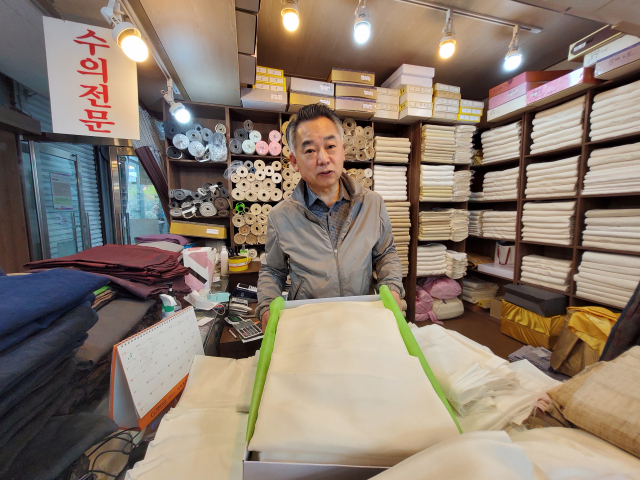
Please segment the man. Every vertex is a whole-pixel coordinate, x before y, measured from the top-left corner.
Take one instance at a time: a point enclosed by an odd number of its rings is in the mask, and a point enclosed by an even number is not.
[[[343,172],[344,157],[343,130],[341,122],[335,114],[323,104],[304,106],[287,128],[287,141],[291,151],[290,160],[292,167],[302,178],[292,195],[273,208],[268,217],[266,249],[266,261],[261,267],[258,284],[258,304],[256,312],[264,327],[269,319],[269,302],[280,296],[288,275],[292,282],[287,300],[364,295],[374,293],[373,269],[376,273],[376,286],[387,285],[398,304],[404,295],[401,264],[395,248],[389,216],[380,195],[364,188]]]

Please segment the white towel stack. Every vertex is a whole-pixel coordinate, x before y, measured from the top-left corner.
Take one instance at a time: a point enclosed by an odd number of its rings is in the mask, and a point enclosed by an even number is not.
[[[583,96],[548,110],[537,113],[532,122],[533,124],[531,154],[535,154],[581,144],[583,136],[583,117],[585,106],[585,96]]]
[[[463,280],[462,299],[468,302],[475,304],[482,301],[488,301],[496,296],[499,288],[497,284],[485,281],[472,277],[467,277]]]
[[[592,210],[587,211],[585,215],[585,221],[586,227],[583,233],[583,246],[627,251],[640,252],[640,209],[630,209],[614,209]]]
[[[469,235],[480,237],[482,236],[483,214],[493,210],[476,210],[470,211],[469,222]]]
[[[633,294],[640,280],[640,258],[626,255],[601,253],[597,252],[584,252],[582,261],[574,278],[577,287],[576,294],[581,297],[623,309]]]
[[[453,187],[452,200],[456,202],[464,202],[469,200],[471,192],[470,189],[471,181],[473,174],[473,172],[469,170],[459,170],[454,173]]]
[[[443,165],[439,166],[431,165],[421,165],[420,178],[421,183],[420,196],[420,201],[451,201],[453,197],[454,175],[454,165]]]
[[[569,289],[571,279],[572,261],[557,259],[536,255],[523,256],[522,262],[521,275],[521,281],[531,283],[560,291],[565,292]]]
[[[527,185],[525,191],[526,198],[540,198],[575,195],[577,192],[577,188],[579,165],[579,156],[569,158],[552,162],[530,164],[527,168]]]
[[[450,164],[454,163],[454,155],[456,152],[456,148],[455,126],[425,125],[422,127],[421,158],[423,162]]]
[[[456,252],[451,250],[447,250],[446,253],[447,270],[446,274],[448,278],[457,279],[464,277],[466,275],[467,267],[467,256],[465,252]]]
[[[430,244],[417,247],[417,276],[430,276],[445,275],[447,271],[446,248],[443,244]]]
[[[385,202],[390,201],[396,201],[405,202],[408,200],[407,193],[407,179],[406,174],[407,170],[407,166],[397,166],[375,165],[373,177],[374,181],[374,191],[380,194]]]
[[[408,273],[408,256],[410,240],[410,229],[411,225],[409,208],[410,202],[385,202],[385,204],[391,223],[395,246],[402,265],[402,273],[405,277]]]
[[[408,138],[375,136],[374,143],[375,153],[374,162],[409,163],[409,158],[411,143]]]
[[[518,193],[519,167],[499,171],[490,172],[486,173],[483,182],[483,195],[481,200],[485,201],[492,200],[508,200],[517,199]]]
[[[467,210],[452,209],[433,209],[420,212],[419,233],[418,239],[422,241],[442,241],[446,240],[461,241],[468,237],[469,213]]]
[[[573,235],[575,223],[575,215],[576,201],[566,202],[542,203],[537,202],[525,203],[523,212],[522,221],[523,226],[522,233],[522,237],[523,241],[529,241],[539,243],[545,243],[563,245],[571,245],[573,242]]]
[[[482,164],[488,164],[511,159],[518,158],[520,155],[522,132],[521,120],[518,122],[486,131],[482,133],[481,137],[483,153],[483,157]]]
[[[453,164],[462,164],[469,165],[472,163],[473,151],[473,136],[476,131],[476,126],[472,125],[456,125],[455,130],[456,150],[454,154]]]
[[[640,80],[630,84],[597,94],[594,98],[590,119],[591,126],[590,133],[590,141],[596,141],[612,137],[640,132],[640,113],[637,106],[640,99]]]
[[[482,216],[482,236],[503,240],[515,240],[516,236],[517,212],[515,211],[485,211]]]
[[[634,143],[620,146],[592,151],[587,163],[589,170],[585,176],[582,194],[587,195],[635,192],[640,192],[640,143]]]

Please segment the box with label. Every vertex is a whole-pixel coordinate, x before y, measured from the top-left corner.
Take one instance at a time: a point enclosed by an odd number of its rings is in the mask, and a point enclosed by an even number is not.
[[[607,25],[571,45],[569,49],[568,61],[574,61],[581,58],[587,54],[594,51],[619,38],[625,35],[623,32],[615,30],[612,25]]]
[[[434,87],[436,91],[446,91],[454,93],[460,93],[460,87],[438,83],[436,83]]]
[[[424,87],[433,87],[433,78],[420,77],[407,75],[401,75],[395,79],[391,82],[387,84],[386,82],[382,86],[385,88],[400,88],[405,85],[419,86]]]
[[[408,100],[400,104],[399,109],[400,111],[404,110],[408,108],[416,108],[432,110],[434,105],[430,102],[424,102]]]
[[[459,100],[452,99],[440,97],[434,97],[432,101],[436,104],[453,106],[456,107],[456,111],[459,106]]]
[[[293,91],[301,93],[307,93],[321,95],[328,97],[333,97],[335,94],[334,88],[335,88],[333,83],[324,82],[293,77],[290,78],[290,91]]]
[[[282,112],[286,112],[287,102],[287,92],[277,92],[266,90],[251,88],[241,88],[241,101],[244,108],[268,110]]]
[[[356,85],[344,84],[335,83],[335,96],[342,97],[362,98],[366,99],[375,100],[377,99],[377,92],[376,88],[370,87],[364,87]]]
[[[461,94],[447,91],[439,90],[436,89],[434,93],[435,98],[436,97],[453,99],[458,100],[462,99],[461,98]]]
[[[497,107],[487,110],[487,120],[490,121],[499,119],[508,115],[515,115],[527,109],[526,94],[516,98]]]
[[[371,72],[367,72],[342,69],[333,69],[329,77],[328,82],[335,83],[339,83],[356,84],[374,86],[375,84],[375,74]]]
[[[483,110],[479,108],[474,108],[464,107],[460,106],[458,112],[460,114],[477,115],[481,116],[483,112]]]
[[[381,102],[376,102],[376,111],[384,111],[399,112],[400,108],[399,109],[399,105],[380,103]]]
[[[224,226],[199,223],[171,220],[170,233],[187,236],[217,239],[226,239],[227,235],[227,228]]]
[[[433,120],[453,121],[457,120],[457,113],[452,113],[437,111],[434,110],[433,115]]]
[[[516,76],[489,90],[489,98],[494,97],[511,89],[525,82],[547,82],[558,78],[571,72],[571,70],[556,70],[554,71],[534,71],[524,72]]]
[[[414,123],[418,121],[430,118],[433,116],[433,111],[430,109],[410,107],[403,110],[399,112],[398,123]]]
[[[256,73],[260,75],[266,75],[280,77],[284,77],[284,73],[283,70],[266,67],[257,66],[256,69]]]
[[[402,85],[399,90],[399,95],[401,96],[409,93],[424,94],[428,95],[433,96],[433,87],[426,87],[415,85]]]
[[[403,64],[381,85],[386,88],[398,78],[402,76],[409,76],[425,78],[432,79],[435,74],[435,70],[433,67],[429,67],[419,66],[407,64]]]
[[[400,90],[396,89],[392,89],[377,87],[377,102],[382,103],[399,105]]]
[[[601,81],[594,78],[594,67],[587,67],[578,69],[566,75],[538,87],[532,90],[527,93],[527,105],[541,106],[568,95],[585,90]]]
[[[340,115],[351,116],[355,118],[370,118],[376,111],[376,101],[367,101],[362,99],[346,97],[335,97],[335,107],[336,113]]]
[[[401,104],[407,101],[415,101],[431,103],[433,102],[433,95],[426,93],[420,93],[412,92],[408,91],[401,95],[400,100],[400,104]]]
[[[271,84],[284,86],[285,85],[285,81],[284,77],[276,77],[267,75],[257,74],[256,75],[256,83],[265,84]]]
[[[463,122],[467,122],[476,123],[480,122],[481,117],[480,115],[476,115],[458,114],[457,119],[458,121]]]
[[[640,70],[640,45],[636,45],[625,50],[602,61],[597,62],[595,68],[595,75],[598,79],[607,80],[613,79],[618,77],[635,71]]]
[[[450,105],[435,104],[434,107],[434,111],[439,112],[441,112],[458,113],[459,107]]]
[[[460,106],[463,107],[468,107],[484,109],[484,102],[480,101],[476,101],[461,99],[460,102]]]
[[[395,121],[399,119],[399,111],[397,105],[384,104],[376,104],[376,112],[372,118],[378,120],[391,121]],[[395,107],[395,110],[388,109],[388,107]],[[378,108],[382,105],[387,108]]]
[[[518,85],[513,88],[506,91],[496,96],[489,98],[489,109],[495,108],[523,95],[526,96],[527,92],[536,88],[542,85],[547,82],[525,82]]]
[[[252,87],[255,88],[265,90],[269,90],[273,91],[284,92],[285,91],[285,87],[281,85],[263,84],[257,83]]]
[[[297,112],[304,106],[308,105],[321,104],[333,109],[335,108],[335,102],[334,97],[328,97],[320,95],[316,95],[291,91],[289,94],[289,106],[287,110],[289,112]]]
[[[640,38],[632,35],[625,35],[585,55],[583,61],[583,66],[586,67],[594,65],[598,62],[602,61],[627,49],[640,44]]]

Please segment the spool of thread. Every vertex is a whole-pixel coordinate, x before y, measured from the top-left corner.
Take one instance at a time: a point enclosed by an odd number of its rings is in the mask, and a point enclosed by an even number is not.
[[[258,204],[252,204],[250,208],[250,213],[254,215],[258,215],[262,213],[262,209],[260,205]]]
[[[282,147],[282,154],[285,158],[289,158],[291,153],[289,147],[285,145],[285,146]]]
[[[270,142],[280,142],[281,138],[281,133],[276,130],[272,130],[269,134],[269,138]]]
[[[262,213],[266,215],[268,215],[271,210],[272,210],[272,206],[268,204],[264,204],[263,206],[262,204]]]
[[[215,130],[216,132],[224,135],[225,133],[226,135],[226,127],[224,124],[220,123],[218,123],[215,128]]]
[[[174,146],[169,146],[167,149],[167,156],[171,159],[179,159],[183,158],[183,153],[181,150]]]
[[[269,145],[265,142],[261,140],[257,142],[256,141],[255,149],[258,155],[267,155],[269,152]]]
[[[251,258],[242,256],[236,256],[232,257],[229,257],[228,261],[229,263],[229,270],[232,272],[239,272],[247,270],[250,262],[251,262]]]
[[[273,142],[269,144],[269,154],[273,156],[277,156],[280,155],[281,151],[281,147],[280,143],[276,142]]]
[[[262,140],[262,137],[259,131],[255,130],[251,130],[249,134],[249,139],[256,143]]]

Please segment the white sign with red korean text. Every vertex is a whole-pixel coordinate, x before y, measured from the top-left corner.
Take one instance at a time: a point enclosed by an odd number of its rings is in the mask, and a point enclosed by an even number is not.
[[[124,139],[139,139],[138,89],[136,63],[127,57],[113,39],[111,30],[43,16],[53,132],[66,134]]]

